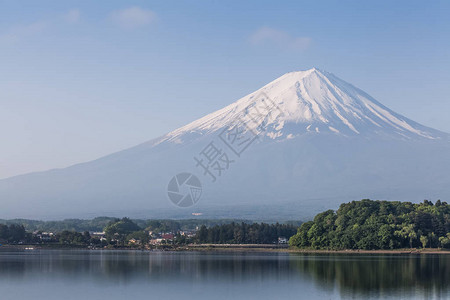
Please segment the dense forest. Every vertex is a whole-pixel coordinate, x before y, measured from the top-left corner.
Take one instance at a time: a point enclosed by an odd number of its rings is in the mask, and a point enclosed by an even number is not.
[[[450,248],[450,205],[439,200],[435,204],[427,200],[419,204],[414,204],[410,202],[384,201],[374,201],[364,200],[341,204],[337,211],[328,210],[315,216],[314,220],[302,224],[295,235],[291,237],[289,243],[294,247],[316,249],[391,249],[421,247],[440,248]]]
[[[32,232],[37,231],[51,232],[74,231],[78,232],[91,231],[102,231],[111,223],[117,222],[120,219],[112,217],[99,217],[92,219],[68,219],[57,221],[47,221],[23,219],[0,220],[0,224],[10,225],[15,224],[23,225],[26,231]],[[168,232],[172,232],[180,230],[192,230],[203,225],[210,227],[218,225],[228,224],[233,222],[240,223],[254,223],[250,220],[232,219],[186,219],[182,220],[160,219],[133,219],[134,223],[143,229],[147,228],[153,231]],[[297,221],[284,222],[296,226],[300,226],[301,222]]]
[[[211,227],[201,226],[196,235],[196,241],[199,243],[222,243],[237,244],[270,244],[277,243],[279,237],[289,238],[296,233],[296,226],[276,223],[277,224],[255,223],[251,224],[243,223],[233,223],[230,224],[218,225]]]
[[[29,235],[25,230],[24,226],[16,224],[10,224],[9,226],[4,224],[0,224],[0,242],[3,241],[9,242],[11,243],[15,243],[25,239],[29,238]]]

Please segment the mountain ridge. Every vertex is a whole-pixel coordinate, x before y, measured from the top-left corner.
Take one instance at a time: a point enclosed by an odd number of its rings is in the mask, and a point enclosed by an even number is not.
[[[425,198],[450,197],[449,176],[450,162],[450,139],[448,134],[419,124],[389,109],[366,93],[330,73],[314,69],[287,73],[246,96],[227,106],[157,138],[98,159],[64,168],[22,175],[0,180],[0,202],[3,206],[0,217],[72,217],[105,215],[116,216],[139,216],[190,217],[192,212],[203,211],[207,217],[266,217],[275,211],[281,217],[308,216],[342,202],[364,198],[420,201]],[[197,205],[182,209],[173,205],[167,198],[167,185],[172,176],[182,172],[190,172],[202,181],[203,193]],[[195,160],[210,143],[219,144],[233,162],[213,183]],[[246,125],[244,133],[253,134],[257,139],[242,153],[232,153],[220,135],[238,121]],[[253,109],[268,108],[267,114],[256,118]],[[29,212],[25,216],[22,211],[25,206]]]
[[[367,123],[372,129],[377,127],[382,129],[388,125],[396,129],[399,135],[406,133],[410,139],[412,133],[419,136],[432,139],[437,138],[447,138],[448,134],[422,125],[394,112],[363,91],[327,72],[314,68],[306,71],[297,71],[287,73],[246,96],[227,106],[177,129],[167,134],[167,140],[174,140],[181,135],[190,132],[213,132],[222,128],[241,111],[251,104],[252,97],[259,93],[266,93],[286,114],[286,118],[280,121],[277,125],[285,121],[291,123],[312,125],[306,130],[310,131],[311,126],[316,131],[320,129],[336,133],[355,134],[360,133],[349,119],[355,118]],[[346,127],[332,125],[339,122],[345,123]],[[278,95],[288,94],[286,100]],[[319,127],[313,126],[319,122]],[[315,94],[311,98],[311,93]]]

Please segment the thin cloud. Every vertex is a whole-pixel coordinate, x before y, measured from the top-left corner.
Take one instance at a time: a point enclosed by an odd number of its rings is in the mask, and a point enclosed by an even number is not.
[[[116,23],[125,28],[135,28],[144,26],[156,21],[156,15],[153,11],[140,8],[141,7],[134,6],[122,10],[114,11],[111,15],[112,18]]]
[[[0,34],[0,42],[4,44],[14,44],[18,42],[23,39],[33,36],[42,32],[48,27],[48,23],[43,21],[39,21],[25,25],[16,26],[11,28],[5,32]]]
[[[8,28],[4,32],[0,32],[0,43],[4,45],[13,45],[19,42],[38,35],[51,28],[51,27],[60,26],[63,21],[70,23],[77,23],[80,19],[80,11],[77,9],[72,9],[66,13],[57,15],[52,18],[44,20],[37,21],[27,24],[18,25]]]
[[[275,45],[280,48],[299,51],[307,49],[311,43],[311,38],[307,37],[296,37],[291,35],[286,32],[268,27],[262,27],[250,36],[250,42],[254,45]]]
[[[72,23],[77,23],[80,19],[80,10],[78,9],[73,9],[64,15],[64,18],[67,22]]]

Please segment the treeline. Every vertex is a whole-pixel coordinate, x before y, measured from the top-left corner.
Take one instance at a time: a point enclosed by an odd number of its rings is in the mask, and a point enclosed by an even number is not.
[[[123,245],[131,239],[138,239],[143,243],[147,243],[150,237],[149,232],[171,232],[175,234],[172,244],[181,245],[193,242],[200,243],[223,243],[246,244],[266,244],[277,243],[279,237],[283,237],[287,239],[296,233],[298,226],[289,224],[285,224],[247,223],[243,222],[239,223],[233,222],[226,224],[216,225],[208,227],[203,223],[192,238],[180,235],[178,228],[166,226],[165,222],[157,221],[152,221],[146,224],[147,228],[142,228],[129,218],[124,218],[110,223],[105,229],[106,237],[109,244],[113,240],[117,241],[118,245]]]
[[[233,244],[268,244],[277,243],[279,237],[284,237],[288,239],[297,232],[297,226],[286,224],[281,224],[277,223],[275,224],[257,223],[249,224],[241,222],[242,223],[233,223],[230,224],[218,225],[207,228],[205,225],[201,226],[195,237],[196,242],[201,243],[215,243],[222,244],[226,243]]]
[[[3,241],[3,243],[17,243],[26,239],[30,236],[25,230],[24,226],[16,224],[7,225],[3,224],[0,224],[0,245]]]
[[[39,231],[35,234],[26,231],[24,225],[12,224],[8,225],[0,224],[0,244],[35,244],[42,243],[41,237],[42,233]],[[47,237],[45,244],[58,244],[74,246],[90,246],[88,245],[103,246],[107,244],[102,242],[100,239],[91,237],[88,231],[82,233],[65,230],[63,231]]]
[[[43,221],[39,220],[19,219],[4,220],[0,219],[0,224],[4,224],[8,225],[13,224],[18,224],[23,225],[26,230],[32,232],[36,231],[51,232],[61,232],[65,230],[70,231],[84,232],[85,231],[102,231],[105,226],[110,222],[116,218],[110,217],[99,217],[87,220],[81,219],[67,219],[59,221]]]
[[[313,221],[303,223],[296,234],[290,238],[289,242],[291,246],[302,248],[325,249],[364,249],[368,250],[379,249],[391,249],[421,247],[442,248],[450,248],[450,205],[439,200],[435,204],[427,200],[419,204],[414,204],[410,202],[384,201],[374,201],[366,199],[364,200],[341,204],[337,211],[329,210],[316,215]]]
[[[117,218],[101,217],[91,220],[81,220],[73,219],[61,221],[53,221],[45,222],[28,220],[22,224],[0,224],[0,244],[21,244],[56,245],[79,247],[111,247],[144,246],[150,243],[152,239],[165,245],[184,245],[195,242],[202,243],[277,243],[279,237],[290,238],[296,231],[300,222],[292,221],[285,224],[247,223],[243,221],[238,223],[228,219],[216,220],[200,220],[196,219],[184,220],[133,220],[129,218]],[[26,227],[31,228],[38,230],[31,231]]]
[[[88,231],[82,233],[74,231],[65,230],[60,233],[57,233],[54,238],[54,241],[62,245],[71,246],[105,246],[107,245],[106,241],[104,244],[99,238],[93,238]]]
[[[0,224],[10,225],[15,224],[23,225],[26,231],[61,232],[65,230],[70,231],[82,232],[87,231],[103,231],[105,227],[114,222],[116,222],[120,219],[112,217],[99,217],[92,219],[68,219],[57,221],[46,221],[23,219],[16,219],[6,220],[0,219]],[[249,220],[233,219],[189,219],[181,220],[159,219],[133,219],[133,222],[143,229],[149,228],[151,230],[165,232],[194,229],[203,225],[209,227],[219,225],[228,224],[234,222],[238,222],[253,223]],[[289,223],[300,226],[300,222],[293,221]]]

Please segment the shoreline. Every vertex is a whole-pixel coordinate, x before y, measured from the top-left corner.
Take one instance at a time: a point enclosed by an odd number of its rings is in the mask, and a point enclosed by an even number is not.
[[[192,252],[196,251],[203,252],[217,252],[222,251],[227,252],[272,252],[287,253],[310,254],[403,254],[450,254],[450,250],[435,248],[414,248],[383,250],[364,250],[352,249],[336,250],[314,249],[304,249],[292,248],[287,245],[255,244],[191,244],[182,246],[171,246],[167,245],[163,247],[156,247],[152,249],[144,248],[132,248],[128,247],[108,248],[96,248],[69,246],[57,245],[4,245],[0,246],[0,251],[4,249],[26,250],[30,251],[35,250],[89,250],[96,251],[100,250],[111,251],[117,250],[126,251],[171,252],[183,252],[181,251]]]
[[[272,245],[263,245],[266,247],[258,247],[255,245],[250,245],[250,247],[246,247],[246,245],[236,245],[230,246],[226,245],[214,244],[212,245],[203,245],[187,246],[188,250],[209,251],[213,252],[216,251],[231,251],[254,252],[278,252],[293,253],[316,254],[450,254],[450,250],[434,248],[427,248],[423,249],[419,248],[414,248],[385,250],[367,250],[349,249],[337,250],[315,249],[302,249],[287,247],[269,247]]]

